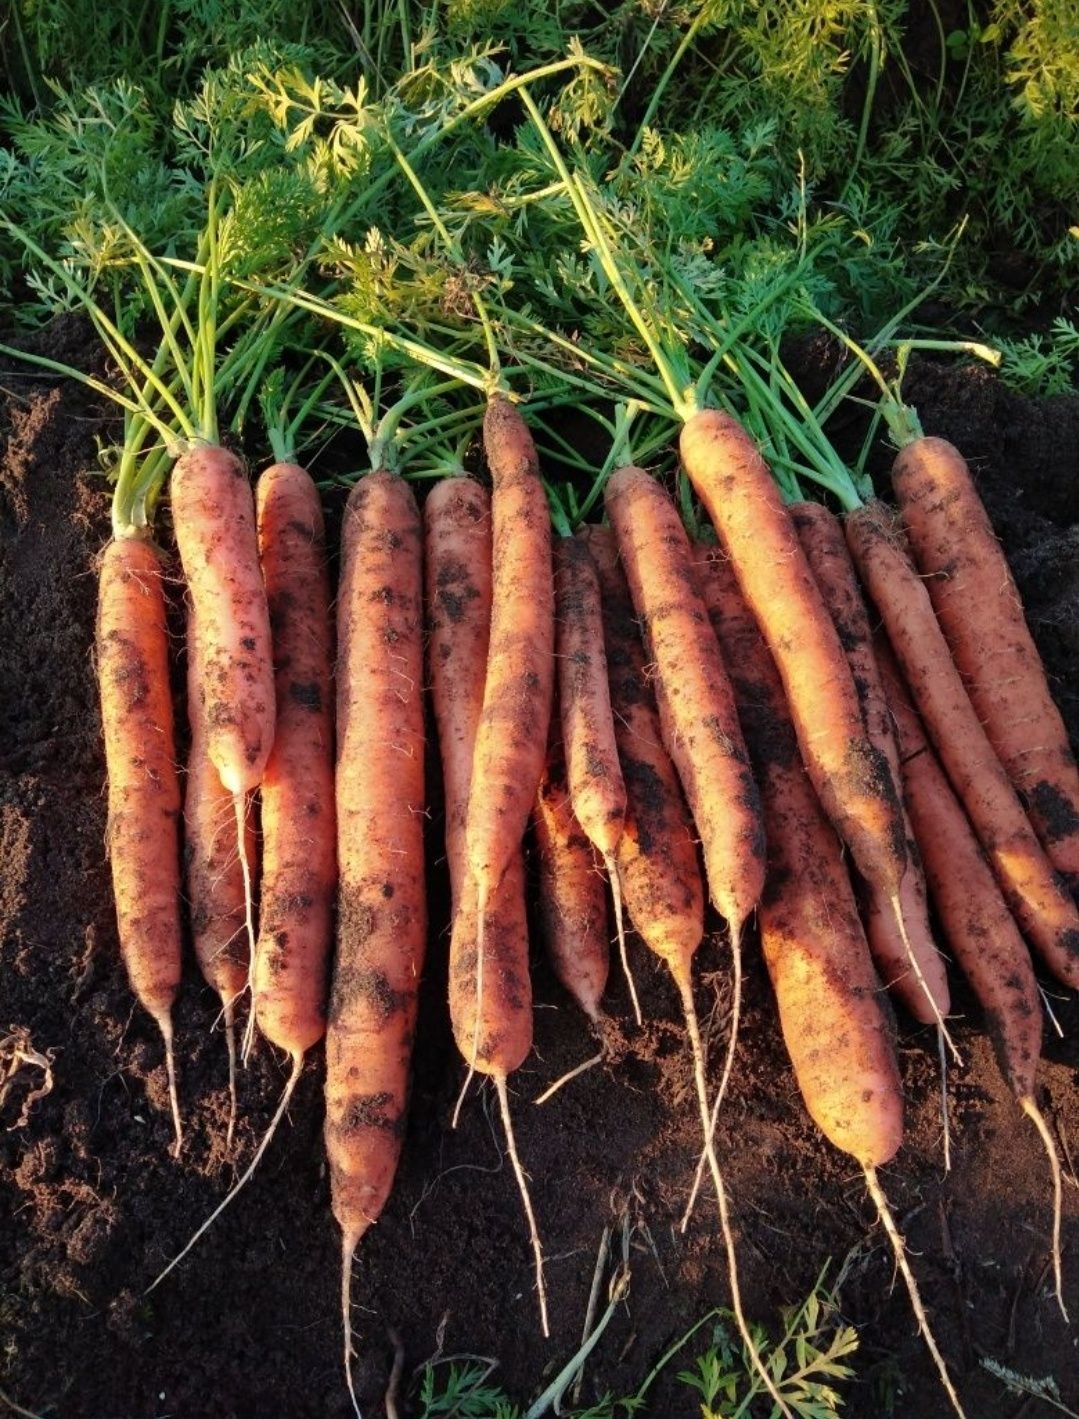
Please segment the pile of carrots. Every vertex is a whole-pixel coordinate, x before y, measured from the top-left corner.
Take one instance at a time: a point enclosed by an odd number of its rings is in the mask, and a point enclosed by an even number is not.
[[[277,463],[252,487],[241,461],[221,447],[194,447],[170,477],[173,524],[187,586],[190,749],[182,811],[170,692],[162,560],[144,528],[116,538],[102,560],[97,650],[109,778],[109,837],[121,946],[133,989],[165,1035],[178,1149],[182,1139],[170,1014],[181,973],[183,896],[200,967],[220,997],[233,1067],[257,1030],[293,1059],[293,1072],[270,1129],[239,1186],[262,1157],[310,1050],[326,1036],[326,1135],[334,1212],[342,1231],[345,1367],[351,1391],[351,1256],[389,1197],[405,1133],[410,1060],[429,925],[425,897],[424,696],[430,691],[441,756],[452,917],[449,1014],[466,1071],[493,1079],[532,1238],[542,1325],[547,1326],[541,1238],[514,1140],[506,1083],[533,1045],[524,843],[531,822],[539,866],[542,920],[552,967],[596,1033],[601,1061],[622,1029],[602,1009],[609,966],[608,883],[627,976],[622,914],[671,971],[686,1013],[707,1167],[715,1188],[739,1327],[774,1401],[786,1408],[758,1357],[741,1309],[727,1199],[715,1144],[718,1111],[734,1060],[734,1029],[720,1079],[710,1084],[693,999],[692,967],[709,898],[728,926],[738,1015],[741,940],[755,917],[786,1043],[806,1107],[824,1134],[862,1166],[953,1405],[962,1414],[875,1172],[901,1147],[903,1103],[890,1008],[881,984],[947,1041],[948,981],[929,910],[980,1001],[1005,1079],[1045,1140],[1057,1189],[1053,1249],[1060,1306],[1060,1167],[1035,1095],[1041,1036],[1039,997],[1027,941],[1063,984],[1079,984],[1079,776],[1006,565],[962,456],[938,438],[912,440],[894,464],[897,511],[873,502],[841,521],[821,504],[786,505],[755,443],[732,416],[705,408],[683,426],[681,463],[715,530],[716,542],[692,542],[665,487],[643,468],[620,468],[605,483],[606,523],[555,538],[534,443],[518,407],[500,392],[489,398],[482,434],[491,486],[461,475],[435,483],[421,506],[399,473],[377,468],[354,484],[343,522],[335,638],[319,493],[302,467]],[[242,1050],[234,1043],[234,1012],[248,991],[251,1012]]]

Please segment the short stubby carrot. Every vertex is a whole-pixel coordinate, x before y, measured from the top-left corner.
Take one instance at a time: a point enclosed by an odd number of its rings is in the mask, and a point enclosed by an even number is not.
[[[1073,893],[1079,891],[1079,773],[1062,717],[1051,695],[1043,665],[1027,625],[1017,587],[964,458],[951,443],[936,437],[919,437],[903,448],[895,462],[891,477],[915,561],[925,580],[935,611],[978,718],[1022,799],[1051,862],[1065,877]]]
[[[309,474],[296,464],[278,463],[264,470],[257,485],[257,521],[260,558],[269,607],[275,680],[275,740],[260,787],[263,860],[259,931],[252,976],[254,1011],[260,1031],[297,1061],[322,1037],[325,1027],[327,980],[337,876],[334,788],[333,641],[330,587],[319,492]]]
[[[454,477],[438,481],[423,503],[428,673],[441,757],[447,857],[453,905],[457,905],[466,872],[465,832],[476,732],[482,710],[490,630],[492,591],[491,517],[490,494],[472,478]]]
[[[326,1035],[326,1140],[333,1210],[343,1232],[342,1304],[348,1380],[351,1388],[349,1290],[352,1258],[360,1238],[378,1218],[390,1192],[403,1141],[411,1053],[427,929],[423,830],[425,812],[422,614],[422,545],[419,513],[409,487],[396,475],[378,470],[360,479],[349,496],[342,531],[342,564],[337,603],[336,791],[339,877],[337,950]]]
[[[171,1011],[182,975],[182,941],[180,917],[180,791],[176,763],[162,556],[150,542],[136,537],[113,540],[105,549],[100,567],[96,632],[96,651],[108,787],[108,842],[121,953],[134,994],[156,1022],[164,1038],[177,1150],[182,1140],[175,1080]]]
[[[258,560],[254,500],[251,486],[241,459],[219,446],[198,445],[176,460],[169,485],[176,541],[200,631],[204,675],[201,689],[207,726],[209,755],[229,793],[237,797],[258,787],[273,744],[275,701],[270,629],[266,595]]]
[[[867,735],[850,669],[774,480],[753,440],[732,416],[714,409],[695,414],[681,430],[680,449],[684,466],[730,560],[740,588],[768,646],[781,677],[803,759],[822,805],[849,848],[863,877],[891,899],[897,898],[906,869],[906,846],[897,788],[886,761]]]
[[[646,471],[628,466],[614,473],[605,487],[605,502],[653,668],[653,681],[665,744],[678,773],[703,844],[707,878],[713,902],[729,923],[735,941],[759,898],[764,876],[764,846],[759,797],[737,718],[732,689],[720,649],[697,590],[689,541],[672,499]]]
[[[870,740],[886,756],[895,784],[901,783],[898,747],[874,652],[868,615],[840,521],[820,503],[795,503],[789,508],[800,542],[848,660]],[[871,952],[885,984],[903,1003],[916,1020],[942,1028],[951,1004],[944,961],[932,937],[923,871],[907,815],[903,809],[908,865],[899,893],[902,929],[890,902],[870,885],[866,894],[865,926]]]
[[[609,974],[608,914],[602,860],[575,814],[570,794],[563,742],[557,728],[557,716],[553,717],[547,763],[537,796],[533,822],[538,867],[539,909],[546,950],[556,977],[592,1022],[600,1022],[601,1002]]]
[[[481,925],[484,919],[483,903],[498,883],[521,842],[543,770],[553,691],[554,614],[550,516],[534,444],[523,418],[509,399],[497,394],[489,402],[484,421],[484,445],[493,484],[492,509],[492,612],[483,705],[476,737],[471,781],[483,790],[470,795],[466,826],[468,869],[477,881]]]
[[[1054,872],[969,699],[934,614],[925,585],[909,561],[897,521],[883,504],[868,504],[847,519],[848,541],[863,581],[882,618],[890,642],[945,769],[970,818],[1013,913],[1052,971],[1066,984],[1079,987],[1079,911],[1059,876]]]

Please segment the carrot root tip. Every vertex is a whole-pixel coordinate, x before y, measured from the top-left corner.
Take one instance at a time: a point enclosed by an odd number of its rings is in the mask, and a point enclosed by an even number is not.
[[[637,1027],[642,1027],[643,1018],[633,974],[629,961],[627,948],[621,887],[617,866],[612,855],[606,855],[604,860],[610,884],[620,958],[623,975],[626,982]]]
[[[519,1188],[528,1226],[533,1252],[537,1293],[543,1337],[548,1338],[550,1334],[542,1246],[525,1174],[517,1150],[509,1106],[506,1076],[496,1073],[493,1077],[499,1101],[506,1141],[507,1151]]]
[[[1048,1158],[1053,1184],[1052,1260],[1054,1273],[1055,1294],[1064,1322],[1071,1323],[1063,1295],[1061,1230],[1063,1194],[1062,1174],[1058,1150],[1047,1120],[1032,1096],[1027,1095],[1019,1100],[1021,1107],[1034,1124],[1042,1140]]]

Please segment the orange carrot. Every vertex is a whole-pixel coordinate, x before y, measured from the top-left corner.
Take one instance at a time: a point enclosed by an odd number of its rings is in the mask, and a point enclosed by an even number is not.
[[[236,844],[233,799],[223,785],[206,749],[207,728],[200,690],[205,667],[201,664],[195,615],[189,611],[187,619],[187,677],[190,742],[184,792],[184,862],[193,944],[202,976],[221,998],[229,1068],[230,1112],[225,1147],[231,1145],[236,1113],[236,1057],[234,1006],[247,987],[249,966],[246,926],[247,908],[242,867]],[[257,842],[253,823],[248,815],[244,849],[250,865],[257,862]]]
[[[177,1154],[183,1142],[175,1075],[171,1010],[181,979],[179,785],[176,771],[163,573],[159,552],[145,539],[130,537],[114,540],[106,547],[100,568],[96,650],[108,785],[108,841],[121,952],[134,994],[156,1022],[163,1036]]]
[[[620,954],[637,1023],[641,1023],[640,1008],[626,953],[621,900],[615,854],[623,829],[627,795],[617,754],[603,637],[598,576],[584,539],[560,536],[554,544],[556,644],[559,689],[561,756],[567,782],[572,819],[601,857],[611,884]],[[584,876],[578,876],[579,921],[589,917],[605,926],[606,912],[602,897]],[[607,946],[601,954],[593,948],[591,955],[606,982]],[[586,869],[590,854],[578,853],[582,871]],[[574,880],[567,863],[564,883]],[[538,821],[543,819],[541,790]],[[556,822],[547,819],[547,827],[557,828]]]
[[[744,598],[759,627],[780,674],[803,759],[823,808],[848,846],[863,877],[895,903],[906,871],[906,845],[897,790],[887,763],[867,735],[850,669],[773,478],[753,441],[732,416],[714,409],[695,414],[682,429],[680,448],[685,469],[705,507],[731,563]]]
[[[337,605],[338,628],[336,788],[339,868],[338,937],[326,1039],[326,1139],[333,1210],[343,1232],[342,1308],[347,1382],[355,1405],[351,1363],[350,1283],[353,1255],[360,1239],[380,1215],[391,1188],[402,1145],[418,990],[426,942],[423,828],[425,813],[422,635],[422,553],[419,515],[409,486],[394,474],[378,471],[363,477],[349,496],[342,532],[342,563]]]
[[[964,459],[955,447],[941,438],[919,437],[902,449],[892,470],[893,484],[912,550],[957,667],[988,738],[1022,798],[1051,863],[1065,877],[1073,893],[1079,891],[1079,773],[1062,718],[1052,699],[1041,660],[1025,620],[1018,590]]]
[[[904,792],[925,865],[926,875],[943,931],[985,1012],[987,1029],[1001,1071],[1021,1107],[1038,1129],[1049,1158],[1054,1190],[1052,1251],[1058,1303],[1064,1313],[1060,1242],[1062,1179],[1055,1141],[1035,1100],[1036,1071],[1042,1044],[1041,1008],[1030,956],[970,826],[926,737],[887,642],[880,636],[876,647],[887,700],[894,716],[901,754]]]
[[[275,740],[261,783],[263,869],[259,934],[252,975],[254,1013],[260,1030],[273,1044],[290,1055],[297,1074],[304,1055],[325,1033],[327,978],[337,874],[335,830],[331,599],[321,504],[311,475],[295,464],[279,463],[264,470],[257,485],[258,539],[272,632],[275,681]]]
[[[868,616],[839,519],[820,503],[798,503],[789,508],[803,550],[846,654],[871,742],[887,758],[894,783],[900,784],[899,753],[874,654]],[[900,887],[899,898],[906,939],[890,906],[878,889],[869,886],[865,928],[872,955],[886,985],[918,1021],[942,1028],[951,1004],[943,959],[935,944],[929,922],[924,875],[905,811],[903,823],[907,846],[908,867]]]
[[[891,1029],[835,833],[826,820],[803,763],[781,680],[725,558],[716,554],[706,562],[713,605],[738,674],[736,691],[755,768],[759,774],[768,842],[768,875],[759,913],[762,949],[776,996],[784,1039],[807,1110],[830,1142],[860,1162],[871,1198],[891,1243],[916,1317],[950,1401],[960,1417],[964,1412],[928,1322],[906,1250],[875,1170],[893,1157],[902,1143],[902,1094]]]
[[[1068,985],[1079,986],[1079,912],[1059,877],[1054,873],[968,697],[933,612],[925,586],[909,562],[895,518],[881,504],[870,504],[848,517],[847,538],[863,581],[882,617],[888,637],[943,764],[990,859],[1009,906],[1054,973]]]
[[[441,756],[448,861],[453,906],[455,911],[466,873],[465,832],[476,730],[482,710],[490,630],[492,586],[490,496],[471,478],[451,477],[437,482],[424,501],[426,608],[428,639],[428,669]]]
[[[607,982],[609,967],[606,897],[599,854],[575,814],[568,785],[564,747],[558,728],[558,717],[554,715],[546,765],[533,816],[539,875],[539,907],[546,947],[556,977],[594,1025],[599,1026],[602,1013],[600,1004]]]

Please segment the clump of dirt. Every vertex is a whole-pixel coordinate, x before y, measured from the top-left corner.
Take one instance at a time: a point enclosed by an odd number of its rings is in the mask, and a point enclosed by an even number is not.
[[[330,1212],[322,1144],[321,1055],[316,1051],[262,1171],[186,1262],[150,1297],[143,1290],[222,1196],[261,1135],[285,1080],[286,1066],[263,1047],[243,1075],[237,1148],[226,1158],[227,1070],[215,1001],[189,962],[175,1020],[187,1145],[179,1162],[172,1159],[162,1044],[151,1021],[134,1005],[119,963],[104,842],[103,768],[92,658],[96,557],[108,534],[108,494],[92,456],[107,416],[77,388],[44,384],[17,371],[0,385],[0,627],[5,689],[0,720],[0,1027],[23,1026],[37,1051],[53,1052],[54,1090],[31,1107],[27,1124],[9,1129],[38,1075],[17,1081],[0,1123],[0,1332],[0,1389],[31,1410],[77,1419],[156,1416],[345,1416],[337,1309],[339,1240]],[[539,1109],[530,1100],[593,1049],[585,1024],[536,960],[536,1050],[511,1082],[518,1132],[548,1253],[553,1337],[540,1338],[527,1237],[490,1094],[475,1090],[456,1132],[448,1124],[462,1075],[445,1008],[447,894],[436,810],[430,832],[432,935],[422,996],[411,1113],[402,1166],[387,1212],[362,1245],[356,1269],[357,1371],[366,1412],[378,1413],[398,1332],[411,1366],[440,1351],[498,1355],[502,1382],[522,1398],[535,1393],[577,1346],[601,1230],[627,1198],[647,1228],[634,1251],[632,1290],[591,1361],[584,1399],[637,1386],[665,1347],[728,1292],[713,1208],[702,1198],[685,1239],[676,1230],[697,1158],[698,1127],[677,996],[664,971],[637,944],[635,969],[649,1024],[614,1068],[592,1068]],[[1048,1290],[1049,1180],[1039,1143],[1000,1081],[970,995],[957,983],[957,1036],[966,1063],[952,1076],[954,1172],[943,1179],[933,1033],[903,1025],[900,1054],[909,1099],[907,1144],[882,1179],[910,1242],[930,1313],[972,1416],[1006,1419],[1019,1403],[979,1366],[984,1356],[1079,1394],[1079,1359]],[[856,1168],[822,1141],[807,1119],[785,1056],[763,967],[749,945],[744,1032],[721,1134],[749,1314],[774,1325],[780,1308],[804,1297],[827,1259],[843,1274],[841,1308],[861,1339],[845,1412],[855,1417],[947,1412]],[[908,384],[927,429],[952,438],[967,452],[1018,579],[1073,733],[1079,738],[1079,563],[1076,526],[1079,401],[1030,404],[978,371],[922,366]],[[1079,1009],[1050,987],[1063,1038],[1047,1033],[1042,1089],[1065,1152],[1079,1135]],[[699,953],[701,1011],[716,1003],[713,1054],[722,1044],[728,958],[718,934]],[[696,1415],[691,1394],[667,1376],[651,1390],[653,1415]],[[1079,1206],[1067,1187],[1066,1248],[1075,1253]],[[92,359],[70,326],[62,328],[68,358]],[[615,978],[609,1008],[625,1021],[628,1002]],[[1074,1255],[1067,1255],[1073,1309],[1079,1310]]]

